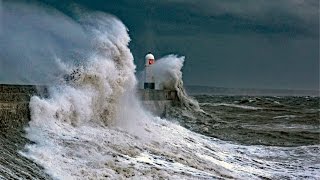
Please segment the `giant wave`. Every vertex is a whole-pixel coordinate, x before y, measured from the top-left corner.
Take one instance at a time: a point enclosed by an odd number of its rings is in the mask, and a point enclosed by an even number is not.
[[[291,151],[291,148],[287,148],[239,145],[200,135],[184,128],[174,122],[154,116],[143,108],[136,96],[137,82],[133,57],[128,46],[130,39],[126,28],[120,20],[110,15],[99,12],[85,12],[75,23],[83,28],[88,38],[88,43],[91,47],[85,60],[79,65],[58,61],[59,65],[63,72],[70,73],[76,72],[77,77],[67,82],[62,78],[59,84],[52,86],[48,98],[32,97],[30,102],[31,120],[26,130],[28,139],[35,142],[26,146],[20,153],[44,167],[46,172],[54,178],[59,179],[101,179],[105,178],[116,179],[122,178],[143,179],[157,178],[176,179],[203,179],[222,178],[253,179],[278,177],[287,178],[297,178],[305,176],[319,177],[319,173],[313,171],[310,164],[298,161],[294,162],[282,162],[279,156],[291,156],[282,152]],[[164,88],[177,90],[182,106],[187,111],[201,112],[196,101],[188,97],[183,88],[182,75],[181,70],[184,59],[180,57],[170,55],[159,60],[155,67],[156,74],[163,78],[160,82]],[[316,147],[298,147],[296,151],[306,148],[310,148],[310,153],[313,157],[317,156]],[[302,169],[300,163],[304,163]]]

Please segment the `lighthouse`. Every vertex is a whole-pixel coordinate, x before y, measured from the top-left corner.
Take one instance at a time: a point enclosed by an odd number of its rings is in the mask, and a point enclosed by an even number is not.
[[[145,66],[144,83],[144,89],[155,89],[155,83],[154,76],[152,70],[152,66],[155,62],[155,60],[154,56],[150,53],[148,53],[145,57]]]

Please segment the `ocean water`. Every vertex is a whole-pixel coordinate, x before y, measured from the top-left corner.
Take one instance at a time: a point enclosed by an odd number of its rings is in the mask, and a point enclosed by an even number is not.
[[[121,178],[140,179],[162,178],[175,179],[305,179],[319,179],[320,162],[319,157],[320,148],[319,143],[319,97],[257,97],[196,95],[192,97],[198,101],[202,111],[193,111],[184,107],[173,107],[164,120],[149,114],[150,122],[142,124],[133,133],[119,126],[105,127],[90,125],[74,126],[68,123],[58,122],[42,125],[30,134],[14,129],[1,134],[1,148],[0,175],[1,179],[21,178],[50,179],[117,179]],[[32,141],[24,137],[29,137]]]
[[[319,144],[319,115],[320,111],[319,106],[319,97],[291,97],[286,96],[282,97],[254,96],[233,96],[195,95],[195,98],[199,103],[202,110],[209,114],[208,116],[190,116],[179,116],[178,121],[186,127],[200,133],[208,136],[231,141],[236,141],[241,144],[252,145],[285,146],[292,146],[315,145]]]
[[[87,55],[81,61],[74,57],[78,63],[67,63],[59,58],[55,61],[63,74],[57,76],[58,82],[50,86],[48,97],[44,98],[36,96],[32,97],[29,105],[31,121],[22,128],[13,127],[1,133],[0,179],[172,179],[320,179],[319,138],[319,97],[247,97],[198,95],[188,96],[183,86],[183,75],[181,71],[185,60],[183,56],[169,55],[158,59],[154,67],[154,73],[166,75],[156,81],[160,87],[177,91],[180,103],[168,110],[164,118],[157,117],[143,108],[143,104],[136,96],[138,81],[133,56],[128,46],[130,39],[126,26],[116,17],[100,12],[83,11],[76,20],[68,19],[75,28],[80,27],[89,46]],[[54,13],[47,15],[53,19],[62,17]],[[66,81],[65,74],[70,74]]]

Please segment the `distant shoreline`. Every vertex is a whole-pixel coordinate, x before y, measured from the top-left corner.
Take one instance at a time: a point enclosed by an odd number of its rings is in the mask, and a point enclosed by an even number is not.
[[[186,85],[185,87],[189,95],[205,94],[210,95],[220,95],[241,96],[307,96],[320,97],[320,91],[318,90],[299,90],[279,89],[268,89],[248,88],[232,88],[218,87],[202,86],[190,85]]]

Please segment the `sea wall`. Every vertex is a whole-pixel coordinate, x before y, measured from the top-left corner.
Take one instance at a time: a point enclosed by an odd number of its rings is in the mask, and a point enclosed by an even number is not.
[[[26,125],[30,119],[29,103],[30,99],[34,95],[38,95],[44,97],[48,95],[47,89],[45,86],[25,85],[14,85],[0,84],[0,129],[3,130],[22,127]],[[163,90],[138,90],[138,96],[140,97],[145,108],[149,110],[156,115],[160,116],[164,116],[167,109],[174,104],[177,99],[177,95],[175,91]]]
[[[30,120],[29,103],[31,96],[36,95],[40,95],[45,96],[47,93],[45,86],[23,85],[4,85],[0,84],[0,129],[3,130],[22,127]]]

